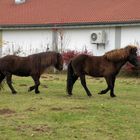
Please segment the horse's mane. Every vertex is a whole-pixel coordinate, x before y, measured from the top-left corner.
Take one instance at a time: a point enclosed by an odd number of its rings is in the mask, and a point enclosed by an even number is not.
[[[53,51],[48,51],[50,52],[43,52],[31,55],[29,56],[34,58],[34,61],[37,61],[37,64],[39,62],[40,63],[51,64],[52,62],[53,60],[54,62],[54,58],[57,54],[57,53]],[[47,58],[47,59],[46,60],[46,58]]]
[[[117,49],[110,51],[104,54],[104,56],[105,56],[107,60],[116,62],[119,61],[126,59],[129,55],[131,53],[130,50],[134,48],[136,49],[138,47],[135,46],[129,45],[124,48],[118,49]]]
[[[41,53],[40,57],[40,61],[41,65],[46,65],[47,64],[48,65],[53,64],[56,59],[55,59],[57,55],[57,53],[55,52],[51,51],[49,52]]]
[[[53,65],[55,63],[57,54],[56,52],[51,51],[49,52],[43,52],[36,54],[35,54],[28,56],[30,57],[33,64],[34,64],[34,68],[35,68],[37,72],[37,69],[40,73],[40,69],[42,71],[41,69],[43,69],[47,66]]]

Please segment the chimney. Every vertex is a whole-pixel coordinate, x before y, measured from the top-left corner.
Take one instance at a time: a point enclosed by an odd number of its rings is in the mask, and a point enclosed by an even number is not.
[[[15,4],[22,4],[26,2],[26,0],[15,0]]]

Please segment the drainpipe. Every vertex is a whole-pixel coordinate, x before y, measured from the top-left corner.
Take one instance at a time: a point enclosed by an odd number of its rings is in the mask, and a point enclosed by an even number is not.
[[[2,55],[2,30],[0,30],[0,58]]]

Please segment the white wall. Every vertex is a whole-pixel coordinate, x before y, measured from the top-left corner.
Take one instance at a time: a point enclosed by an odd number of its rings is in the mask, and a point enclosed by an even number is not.
[[[129,44],[134,45],[139,45],[140,47],[140,26],[136,27],[130,27],[132,26],[128,27],[122,27],[121,32],[121,47],[123,47]]]
[[[47,48],[50,48],[51,51],[52,47],[52,31],[50,30],[17,30],[5,30],[7,31],[3,31],[3,35],[2,38],[3,42],[2,53],[3,55],[12,54],[14,53],[12,52],[16,52],[20,51],[19,55],[27,55],[33,53],[41,52],[42,51],[46,51]]]
[[[108,51],[112,49],[114,49],[115,45],[114,46],[115,36],[115,28],[92,28],[90,29],[66,29],[62,31],[64,35],[63,49],[64,48],[66,50],[71,50],[84,51],[86,47],[87,50],[95,55],[101,55]],[[95,31],[102,31],[100,30],[105,30],[105,31],[107,35],[107,42],[105,46],[105,49],[103,46],[99,46],[97,49],[97,45],[91,43],[91,34]]]
[[[102,55],[106,52],[110,50],[115,49],[115,27],[105,27],[107,28],[103,28],[77,29],[68,29],[58,30],[58,48],[63,51],[70,50],[84,51],[86,47],[87,50],[95,55]],[[43,29],[45,30],[11,30],[3,31],[3,39],[4,45],[3,43],[2,51],[3,55],[10,54],[14,53],[13,52],[13,51],[17,52],[20,45],[20,50],[25,53],[20,53],[20,55],[27,55],[32,53],[36,53],[42,51],[46,51],[47,47],[51,50],[52,50],[52,30],[47,30]],[[140,27],[133,27],[129,26],[131,27],[122,27],[121,30],[121,43],[120,47],[124,47],[129,44],[133,44],[138,45],[135,43],[140,43]],[[90,35],[95,31],[100,31],[104,29],[107,35],[107,42],[104,49],[103,45],[98,47],[94,44],[91,44]],[[59,36],[59,32],[63,33],[63,40],[61,43],[61,39]]]

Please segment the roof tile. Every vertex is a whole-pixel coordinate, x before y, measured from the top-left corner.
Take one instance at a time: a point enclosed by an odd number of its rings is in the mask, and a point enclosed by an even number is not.
[[[111,22],[127,22],[140,21],[140,1],[138,0],[74,0],[41,0],[26,0],[26,2],[27,3],[15,5],[14,0],[0,0],[0,25],[11,25],[26,24],[55,24],[76,23],[90,23]]]

